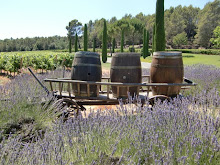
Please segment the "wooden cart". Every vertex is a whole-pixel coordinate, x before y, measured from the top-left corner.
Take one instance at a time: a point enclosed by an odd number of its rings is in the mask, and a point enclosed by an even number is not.
[[[185,78],[183,83],[175,84],[177,83],[149,83],[150,76],[148,75],[144,75],[143,77],[142,75],[143,81],[143,83],[128,83],[110,82],[110,78],[108,77],[103,77],[101,82],[83,81],[78,80],[74,80],[63,78],[44,79],[45,82],[49,83],[52,94],[59,99],[58,102],[62,102],[66,104],[66,105],[70,105],[74,106],[77,110],[77,112],[81,110],[85,110],[86,109],[82,106],[85,105],[115,105],[119,103],[118,97],[113,97],[112,91],[111,88],[112,86],[116,86],[117,90],[117,96],[119,96],[119,88],[122,87],[126,87],[128,92],[130,87],[136,87],[139,89],[137,93],[138,99],[138,100],[141,100],[142,105],[148,97],[151,102],[153,105],[153,100],[156,98],[165,99],[169,98],[167,96],[161,95],[152,96],[151,90],[152,92],[152,87],[157,87],[158,91],[162,86],[167,86],[169,92],[169,88],[173,86],[181,86],[182,91],[183,90],[188,89],[192,86],[195,86],[196,84],[189,80]],[[91,97],[90,94],[90,85],[97,86],[97,96],[95,97]],[[79,96],[80,94],[80,86],[82,85],[86,85],[87,87],[87,96]],[[76,97],[74,94],[74,90],[73,86],[77,87],[78,88],[77,92],[78,92]],[[127,100],[125,99],[120,99],[125,102]]]
[[[185,90],[197,85],[186,77],[182,83],[150,83],[150,75],[142,75],[142,83],[130,83],[110,82],[110,77],[103,77],[101,82],[100,82],[73,80],[66,78],[54,78],[52,79],[48,78],[43,80],[48,83],[49,83],[50,91],[41,83],[29,67],[28,69],[30,72],[47,93],[48,95],[51,94],[57,98],[56,104],[63,104],[71,107],[77,110],[77,115],[80,110],[85,110],[84,105],[114,105],[119,104],[119,99],[118,99],[120,87],[125,87],[128,93],[130,87],[138,87],[136,101],[140,101],[142,105],[148,100],[150,104],[154,104],[154,99],[162,99],[160,100],[169,99],[167,96],[161,95],[152,96],[152,87],[157,87],[158,92],[159,94],[160,87],[166,86],[169,94],[169,89],[174,86],[181,86],[180,90]],[[97,97],[90,97],[90,85],[97,86]],[[80,85],[87,85],[87,96],[80,96]],[[117,94],[114,98],[111,89],[114,85],[117,89]],[[77,96],[75,95],[74,86],[77,87]],[[126,98],[122,98],[121,101],[126,102],[127,100]]]

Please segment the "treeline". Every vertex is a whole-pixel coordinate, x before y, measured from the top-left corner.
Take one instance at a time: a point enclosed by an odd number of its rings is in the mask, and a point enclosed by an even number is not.
[[[0,52],[4,52],[19,51],[27,51],[44,50],[48,50],[63,49],[67,49],[68,41],[67,37],[54,36],[52,37],[43,37],[27,38],[15,39],[11,38],[11,39],[0,40]]]
[[[215,0],[212,2],[207,3],[203,9],[198,8],[191,5],[187,7],[183,6],[171,7],[165,11],[164,15],[165,25],[166,44],[166,48],[185,48],[189,49],[201,47],[208,48],[212,48],[213,44],[210,40],[213,36],[213,32],[216,27],[220,25],[220,0]],[[143,31],[144,27],[149,33],[149,44],[151,47],[152,43],[153,29],[155,21],[155,14],[149,15],[144,15],[142,12],[134,16],[127,14],[120,19],[113,17],[109,20],[106,21],[107,25],[108,40],[107,43],[108,48],[112,48],[112,42],[114,38],[116,47],[120,45],[121,39],[122,29],[124,29],[124,45],[143,45]],[[69,49],[68,42],[68,37],[64,37],[54,36],[55,37],[42,38],[44,37],[38,38],[12,39],[0,40],[0,52],[7,51],[39,50],[60,49]],[[103,23],[104,19],[94,21],[90,20],[87,24],[88,42],[88,48],[92,48],[95,40],[95,48],[102,48]],[[78,39],[78,43],[77,47],[82,48],[83,46],[83,39],[82,35],[85,27],[80,22],[80,20],[75,19],[71,21],[74,24],[70,24],[66,27],[68,35],[70,34],[73,48],[76,34]],[[70,33],[70,27],[74,30]]]
[[[212,48],[213,44],[209,41],[213,36],[213,32],[216,27],[220,25],[220,0],[215,0],[215,1],[207,3],[203,9],[198,8],[191,5],[187,7],[185,6],[183,7],[180,5],[176,7],[171,7],[164,12],[164,18],[166,41],[166,48],[196,48],[201,47],[208,48]],[[151,15],[144,15],[142,12],[134,16],[127,14],[122,18],[118,20],[114,17],[107,21],[108,33],[108,46],[110,47],[113,39],[116,38],[116,45],[120,45],[121,39],[122,30],[124,30],[124,39],[125,45],[139,45],[143,44],[143,29],[146,28],[149,32],[150,46],[152,45],[153,29],[155,21],[155,14]],[[102,35],[103,21],[101,18],[100,20],[90,21],[87,24],[88,28],[89,42],[89,47],[92,47],[92,41],[95,39],[98,47],[101,47],[102,43]]]

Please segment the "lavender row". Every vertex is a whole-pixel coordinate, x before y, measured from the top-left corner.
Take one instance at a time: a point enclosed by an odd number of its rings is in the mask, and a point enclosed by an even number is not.
[[[196,81],[199,85],[199,89],[190,95],[180,98],[175,98],[169,102],[162,102],[158,101],[152,109],[147,105],[134,107],[131,100],[127,105],[120,104],[115,110],[109,110],[86,113],[80,117],[68,120],[64,123],[62,119],[51,122],[47,126],[45,121],[41,123],[46,125],[45,129],[36,130],[35,135],[31,140],[25,141],[21,134],[16,134],[10,133],[7,138],[1,131],[2,140],[0,144],[0,164],[196,164],[218,164],[220,161],[220,118],[220,100],[218,88],[219,86],[219,69],[209,66],[197,65],[193,67],[185,67],[185,76]],[[46,115],[52,115],[49,109],[39,103],[33,104],[29,107],[30,101],[37,102],[44,98],[46,99],[45,93],[33,80],[30,76],[25,75],[16,78],[12,83],[0,88],[2,99],[9,95],[11,100],[11,105],[1,101],[1,114],[6,111],[11,114],[12,121],[15,115],[14,111],[18,111],[24,109],[24,105],[28,107],[20,116],[24,116],[31,109],[35,110],[45,120],[51,119]],[[39,76],[41,80],[45,77],[57,77],[61,72],[52,72],[48,75]]]

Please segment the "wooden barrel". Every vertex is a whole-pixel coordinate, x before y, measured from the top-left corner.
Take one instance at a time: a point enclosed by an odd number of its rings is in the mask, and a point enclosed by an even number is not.
[[[113,53],[111,64],[110,76],[111,82],[134,83],[141,83],[142,79],[142,74],[140,58],[140,54],[136,53],[115,53],[114,55]],[[131,96],[138,95],[139,91],[138,87],[129,87],[129,89],[128,89],[125,87],[120,87],[119,90],[118,94],[117,92],[117,87],[113,86],[112,87],[113,96],[119,98],[124,98],[128,97],[128,95],[127,90],[128,90]]]
[[[71,77],[71,79],[75,80],[90,81],[96,81],[101,82],[101,78],[102,74],[101,67],[100,56],[98,53],[82,51],[81,52],[77,52],[74,57],[72,68]],[[73,85],[73,88],[75,96],[88,96],[87,93],[87,85],[82,85],[82,84],[78,87],[77,85]],[[89,97],[96,97],[97,95],[97,86],[95,85],[90,85],[89,90],[90,88],[89,93],[90,93]],[[80,91],[78,90],[79,88],[80,90]]]
[[[182,52],[154,52],[153,55],[152,63],[151,64],[150,77],[150,81],[153,83],[182,83],[183,81],[183,77],[184,71],[182,57]],[[153,87],[152,89],[153,91],[153,95],[158,95],[175,96],[179,94],[181,86],[168,87],[164,86],[166,87]]]

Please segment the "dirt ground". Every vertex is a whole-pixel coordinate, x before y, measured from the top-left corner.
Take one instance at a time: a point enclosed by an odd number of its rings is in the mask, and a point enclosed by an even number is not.
[[[0,85],[5,85],[6,83],[11,81],[10,78],[9,78],[5,76],[0,75]]]

